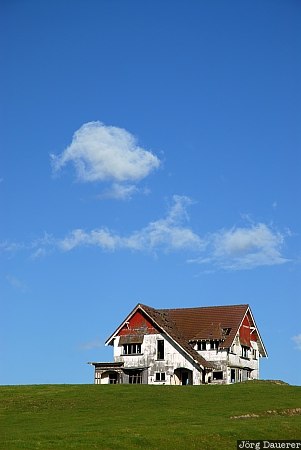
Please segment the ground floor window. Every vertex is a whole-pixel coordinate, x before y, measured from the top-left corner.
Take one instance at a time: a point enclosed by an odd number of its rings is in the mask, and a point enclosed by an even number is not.
[[[166,379],[165,373],[163,372],[158,372],[156,373],[155,374],[155,381],[165,381]]]
[[[242,381],[245,381],[250,379],[250,373],[251,373],[249,369],[243,369],[242,372]]]
[[[115,372],[113,372],[109,374],[109,384],[117,384],[118,380],[118,374]]]
[[[129,376],[129,384],[142,384],[142,372],[140,371],[131,371],[130,375]]]
[[[217,372],[213,372],[213,380],[223,380],[223,372],[221,371],[215,371]]]

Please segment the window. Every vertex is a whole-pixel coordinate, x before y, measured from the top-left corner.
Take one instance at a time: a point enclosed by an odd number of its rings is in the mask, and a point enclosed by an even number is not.
[[[114,372],[113,372],[109,374],[109,384],[117,384],[118,380],[118,374]]]
[[[156,373],[155,374],[155,381],[164,381],[166,380],[165,373],[163,372],[158,372]]]
[[[249,348],[246,346],[242,346],[242,355],[240,355],[244,358],[248,358],[248,352]]]
[[[252,352],[253,354],[253,359],[257,359],[257,350],[255,349],[254,348]]]
[[[210,349],[213,350],[211,349],[215,349],[217,350],[219,346],[219,342],[215,340],[211,340],[210,343]]]
[[[129,384],[142,384],[142,375],[141,371],[131,371],[131,372],[129,376]]]
[[[157,343],[157,359],[159,360],[163,360],[164,358],[164,340],[158,340]]]
[[[223,372],[221,371],[215,371],[217,372],[213,372],[213,380],[223,380]]]
[[[123,347],[123,355],[130,355],[137,354],[141,354],[141,344],[137,344],[133,343],[134,344],[124,344]]]
[[[206,350],[206,341],[200,341],[202,342],[198,342],[197,345],[197,350],[199,351]]]

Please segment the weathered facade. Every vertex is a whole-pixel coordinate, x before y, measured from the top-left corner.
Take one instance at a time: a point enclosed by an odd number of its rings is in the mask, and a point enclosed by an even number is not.
[[[226,384],[259,378],[259,359],[268,356],[256,325],[249,305],[239,305],[193,308],[163,309],[155,309],[139,303],[124,321],[106,341],[106,345],[111,345],[114,349],[114,363],[93,362],[89,363],[95,367],[95,384],[115,384],[119,383],[140,384],[159,384],[178,385],[190,384],[197,385],[207,383]]]

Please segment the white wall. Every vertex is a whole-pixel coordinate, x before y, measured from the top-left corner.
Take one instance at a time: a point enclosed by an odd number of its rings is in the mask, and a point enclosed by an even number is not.
[[[180,380],[175,374],[175,370],[180,368],[192,371],[192,380],[193,384],[202,384],[202,372],[197,369],[197,366],[189,356],[184,353],[182,349],[164,334],[151,334],[145,335],[141,347],[141,354],[137,355],[123,355],[123,347],[118,345],[120,338],[117,336],[114,340],[114,362],[124,362],[124,368],[148,368],[148,384],[181,384]],[[214,381],[212,374],[209,374],[212,383],[231,383],[231,367],[236,369],[236,381],[242,381],[244,373],[242,369],[247,368],[251,369],[250,379],[259,379],[259,356],[258,347],[256,342],[252,342],[252,349],[249,351],[248,358],[242,358],[242,349],[238,334],[229,353],[227,349],[210,349],[209,342],[206,349],[197,352],[208,361],[216,362],[224,373],[223,380],[218,380]],[[164,339],[164,360],[157,360],[157,340]],[[165,381],[156,381],[155,376],[156,372],[165,373]],[[252,350],[256,350],[257,357],[255,360]],[[103,379],[100,383],[106,383],[108,380]],[[205,380],[208,381],[208,373]],[[196,351],[198,346],[195,346]]]
[[[201,384],[202,375],[190,358],[164,334],[150,334],[145,336],[141,348],[141,355],[122,355],[123,347],[118,345],[119,341],[119,337],[115,338],[114,343],[114,362],[124,362],[124,368],[129,367],[148,367],[148,384],[181,384],[174,374],[175,369],[180,368],[184,368],[192,371],[193,384]],[[161,339],[164,339],[164,360],[157,360],[157,340]],[[165,372],[165,381],[161,382],[155,380],[155,372]]]

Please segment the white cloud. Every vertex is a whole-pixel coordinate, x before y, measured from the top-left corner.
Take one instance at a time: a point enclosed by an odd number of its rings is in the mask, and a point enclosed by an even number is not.
[[[107,198],[124,200],[133,198],[132,197],[132,196],[140,191],[135,185],[129,184],[125,184],[113,183],[111,187],[98,196],[98,198],[102,199]]]
[[[115,183],[115,191],[118,186],[119,194],[114,198],[126,198],[125,194],[126,190],[134,192],[134,186],[129,186],[128,183],[138,182],[147,176],[155,169],[159,167],[160,161],[153,153],[138,146],[136,138],[130,133],[124,129],[111,126],[107,126],[100,122],[96,121],[85,124],[74,133],[71,144],[59,155],[51,155],[53,170],[56,172],[61,170],[66,164],[71,163],[75,166],[76,173],[79,180],[84,182],[107,181]],[[120,196],[122,183],[127,183],[123,188],[123,194]]]
[[[284,234],[274,230],[263,223],[259,223],[243,227],[234,227],[228,230],[221,230],[216,233],[209,234],[206,239],[207,249],[205,258],[204,256],[192,261],[195,262],[213,264],[221,268],[233,270],[248,269],[264,266],[282,264],[289,261],[281,255],[281,251],[285,238]]]
[[[40,238],[26,245],[22,244],[10,243],[6,241],[0,243],[0,252],[16,253],[17,250],[31,251],[31,259],[37,259],[56,250],[67,252],[83,247],[97,247],[104,251],[113,252],[123,250],[128,250],[140,252],[150,252],[154,254],[161,252],[183,251],[190,252],[191,256],[188,262],[202,264],[205,273],[220,269],[225,270],[240,270],[253,269],[258,267],[279,265],[291,261],[283,255],[283,249],[287,237],[292,235],[291,230],[277,231],[274,227],[261,223],[251,223],[249,217],[244,218],[249,222],[244,226],[222,229],[216,232],[201,236],[195,232],[189,224],[188,208],[192,203],[191,199],[185,196],[174,195],[165,217],[152,221],[142,228],[125,235],[102,226],[91,230],[75,229],[62,238],[56,238],[46,233]]]
[[[66,237],[57,243],[58,247],[64,251],[70,251],[77,247],[86,246],[97,246],[105,250],[114,251],[120,249],[126,249],[144,251],[155,251],[161,249],[169,251],[176,250],[195,250],[201,247],[201,238],[188,227],[183,225],[183,222],[187,221],[187,207],[191,202],[190,198],[183,196],[174,196],[172,204],[165,218],[152,222],[145,227],[138,231],[134,232],[128,236],[122,236],[111,231],[106,228],[97,229],[87,232],[81,229],[77,229],[73,231]]]
[[[125,240],[126,246],[129,248],[140,250],[146,249],[151,250],[163,249],[170,250],[196,250],[202,248],[202,241],[200,237],[188,227],[182,224],[188,220],[187,210],[187,206],[192,203],[188,197],[175,195],[173,198],[173,203],[170,208],[166,217],[162,219],[152,222],[141,230],[134,233]]]
[[[295,343],[296,344],[296,348],[301,351],[301,332],[300,334],[293,337],[292,339]]]
[[[11,254],[17,252],[21,250],[25,247],[23,243],[11,242],[7,240],[0,242],[0,253],[9,253]]]
[[[113,251],[119,247],[120,247],[121,238],[117,235],[115,235],[111,232],[104,228],[96,229],[89,232],[85,232],[84,230],[80,229],[73,230],[67,237],[61,240],[57,241],[57,244],[60,249],[64,251],[70,251],[77,247],[86,246],[96,246],[100,247],[105,250],[109,250]]]

